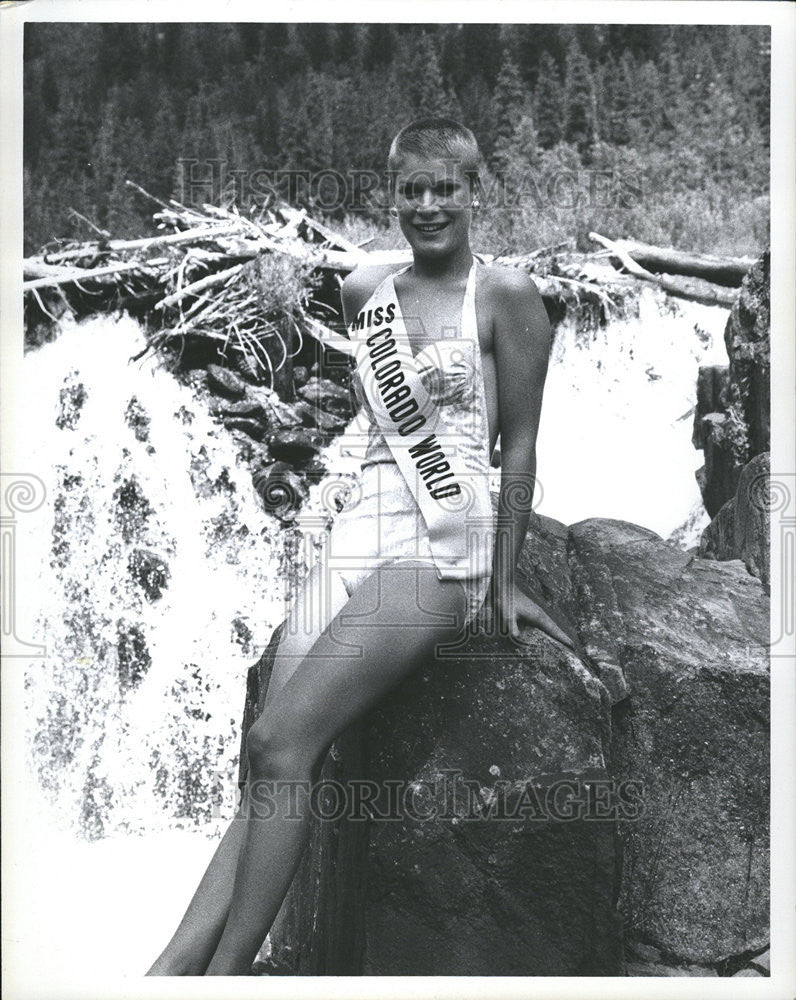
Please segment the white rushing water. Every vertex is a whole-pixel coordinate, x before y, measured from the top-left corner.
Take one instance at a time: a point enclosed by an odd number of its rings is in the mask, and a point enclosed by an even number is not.
[[[145,343],[134,320],[99,318],[65,329],[59,339],[25,356],[25,405],[13,428],[25,440],[26,469],[43,481],[47,495],[40,509],[18,518],[18,634],[46,645],[46,656],[26,661],[24,718],[27,741],[25,849],[14,862],[14,892],[24,897],[12,941],[17,969],[34,968],[63,982],[92,965],[113,974],[141,975],[174,927],[232,809],[246,676],[284,614],[282,533],[276,520],[265,514],[232,438],[193,395],[154,360],[127,364]],[[644,291],[638,316],[589,333],[566,324],[557,331],[547,382],[537,454],[542,513],[568,523],[594,516],[621,518],[648,526],[665,537],[691,518],[692,528],[681,544],[694,544],[705,518],[693,473],[703,458],[690,444],[698,365],[727,362],[722,337],[727,311],[681,303],[662,311],[660,298]]]
[[[649,528],[666,538],[689,521],[691,527],[681,540],[686,548],[697,542],[701,529],[709,523],[694,474],[703,463],[703,454],[691,445],[698,368],[702,365],[728,363],[723,334],[729,310],[665,298],[651,289],[643,288],[638,301],[639,316],[615,320],[595,332],[579,331],[573,322],[565,322],[556,331],[544,397],[537,447],[537,493],[535,501],[538,512],[569,524],[592,516],[628,520]]]

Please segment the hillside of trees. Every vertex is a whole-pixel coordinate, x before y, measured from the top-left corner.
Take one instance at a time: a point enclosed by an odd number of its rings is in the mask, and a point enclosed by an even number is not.
[[[589,230],[697,251],[753,255],[768,243],[770,29],[756,26],[269,24],[26,24],[24,128],[25,248],[28,253],[57,238],[89,238],[93,231],[75,212],[117,238],[152,232],[152,203],[124,183],[129,178],[159,197],[186,201],[235,200],[243,207],[262,200],[272,177],[327,175],[320,186],[308,183],[281,193],[334,220],[355,241],[377,234],[372,246],[390,245],[381,193],[359,198],[351,187],[338,199],[339,177],[385,171],[388,144],[399,127],[422,113],[450,114],[473,128],[488,164],[486,205],[478,217],[474,246],[490,252],[524,251],[566,240],[585,245]]]

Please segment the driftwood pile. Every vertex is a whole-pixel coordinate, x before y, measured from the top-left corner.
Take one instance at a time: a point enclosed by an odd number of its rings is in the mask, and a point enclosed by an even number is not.
[[[123,308],[146,320],[149,351],[189,336],[215,341],[217,357],[235,356],[249,374],[277,389],[289,372],[291,359],[301,348],[305,333],[322,340],[325,324],[341,330],[342,321],[336,310],[336,284],[357,265],[409,261],[408,250],[367,252],[306,213],[278,201],[244,216],[235,209],[206,204],[200,209],[154,199],[159,205],[154,217],[160,234],[136,240],[115,240],[99,231],[97,241],[63,246],[24,260],[24,285],[27,326],[56,321],[67,311],[80,315]],[[591,237],[605,248],[592,254],[577,254],[564,244],[516,256],[484,257],[532,273],[554,321],[561,319],[570,307],[589,310],[602,321],[631,295],[638,279],[654,283],[670,295],[729,307],[735,300],[742,278],[752,261],[711,258],[607,239],[594,232]]]

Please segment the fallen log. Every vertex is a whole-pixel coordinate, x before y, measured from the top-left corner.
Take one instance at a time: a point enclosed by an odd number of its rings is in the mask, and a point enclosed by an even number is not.
[[[133,261],[131,262],[119,262],[103,267],[92,269],[72,269],[66,272],[59,268],[57,273],[23,282],[23,292],[31,291],[35,289],[73,283],[79,283],[83,281],[114,276],[120,273],[145,268],[145,263]]]
[[[621,249],[646,270],[655,273],[701,278],[714,284],[730,287],[740,287],[742,280],[754,262],[754,258],[724,258],[715,256],[678,251],[673,249],[662,248],[630,240],[615,240],[614,245]]]
[[[206,225],[177,233],[149,237],[133,240],[110,240],[95,244],[89,243],[79,247],[48,255],[44,261],[50,265],[89,256],[93,253],[108,252],[120,253],[138,251],[152,246],[167,245],[177,245],[208,240],[235,232],[239,227],[232,225],[222,225],[211,227]]]
[[[668,294],[681,298],[709,305],[717,305],[731,308],[737,299],[738,293],[723,286],[711,283],[701,278],[677,275],[661,274],[653,274],[640,265],[624,248],[620,241],[612,241],[598,233],[590,232],[589,238],[601,244],[614,254],[629,273],[639,279],[656,285]]]

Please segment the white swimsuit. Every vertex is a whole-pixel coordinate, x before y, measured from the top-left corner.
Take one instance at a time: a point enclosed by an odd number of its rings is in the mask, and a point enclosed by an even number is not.
[[[488,421],[475,307],[477,264],[474,258],[466,287],[458,336],[449,335],[433,342],[417,354],[415,359],[425,388],[438,407],[447,429],[446,440],[453,442],[468,476],[470,500],[466,516],[468,525],[468,571],[465,579],[459,579],[467,599],[466,625],[473,620],[484,602],[491,576],[494,541],[494,520],[489,490],[490,456]],[[366,399],[359,378],[355,376],[355,390],[362,407],[356,426],[367,442],[358,485],[334,521],[322,555],[329,569],[339,574],[349,596],[379,566],[410,560],[436,565],[422,513],[395,460]],[[387,276],[362,309],[366,312],[388,295],[397,302],[392,275]]]

